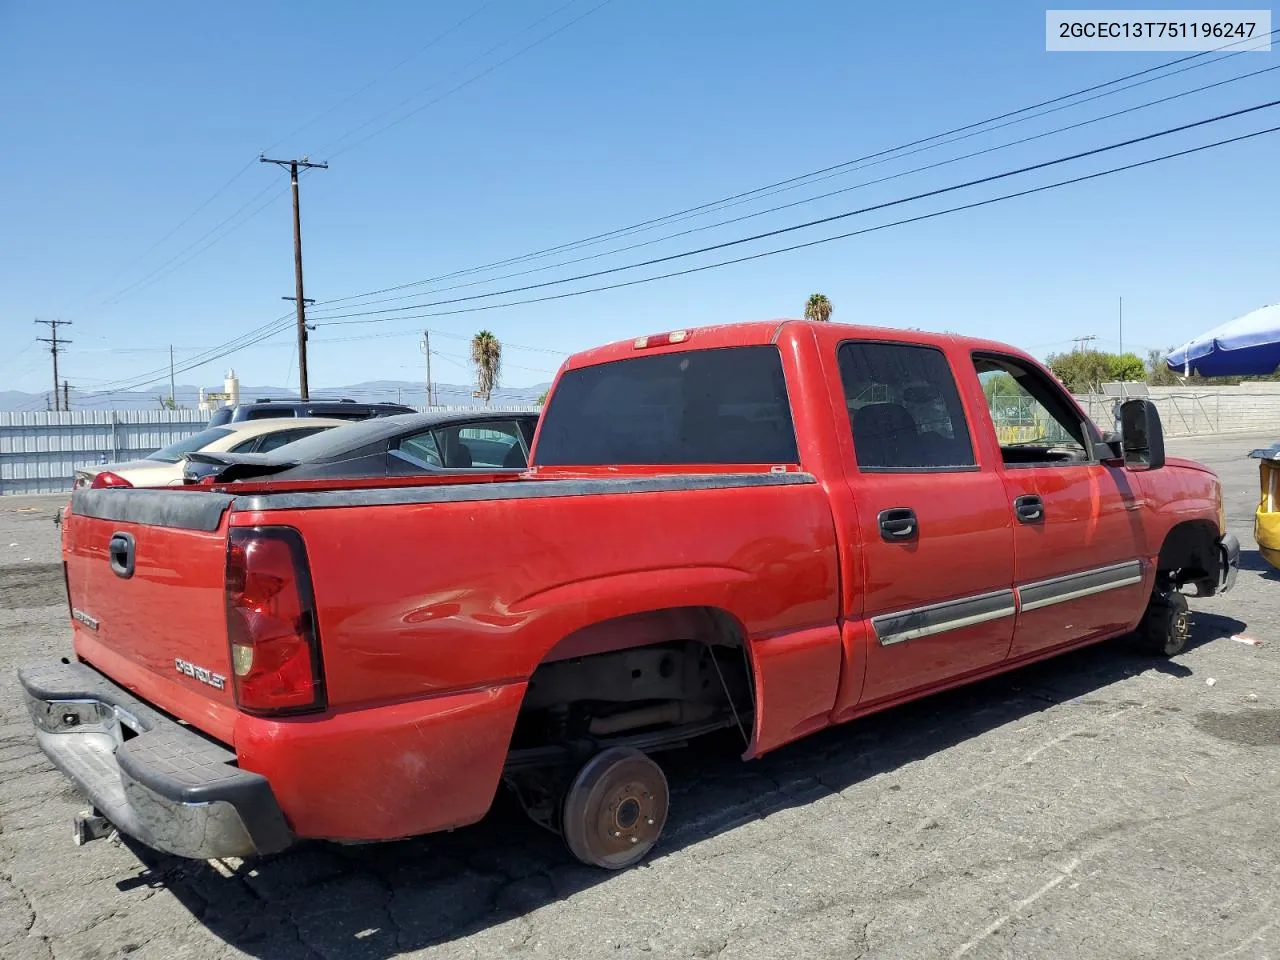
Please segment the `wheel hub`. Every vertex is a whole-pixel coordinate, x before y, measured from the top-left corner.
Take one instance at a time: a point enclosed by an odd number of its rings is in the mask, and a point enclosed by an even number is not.
[[[1173,626],[1173,635],[1179,641],[1185,640],[1188,636],[1190,631],[1189,622],[1189,613],[1185,610],[1181,610],[1175,616]]]
[[[612,853],[620,853],[630,848],[641,845],[652,845],[661,829],[660,823],[665,815],[658,810],[653,793],[641,782],[629,781],[618,785],[604,797],[595,826],[595,834],[600,843]]]
[[[666,821],[669,797],[665,777],[656,763],[638,751],[615,747],[603,752],[588,762],[577,776],[566,797],[562,830],[572,853],[585,862],[612,869],[628,866],[640,860],[658,840]]]

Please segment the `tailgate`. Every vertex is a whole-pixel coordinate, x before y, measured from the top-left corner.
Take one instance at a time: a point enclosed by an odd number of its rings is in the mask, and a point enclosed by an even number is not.
[[[101,489],[75,491],[62,537],[77,654],[119,683],[163,709],[225,741],[230,741],[235,712],[227,634],[224,588],[227,542],[225,516],[233,498],[194,487],[188,490]]]

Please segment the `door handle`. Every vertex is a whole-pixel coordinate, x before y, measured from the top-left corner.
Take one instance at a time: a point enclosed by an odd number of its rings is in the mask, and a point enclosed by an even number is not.
[[[881,511],[878,515],[878,523],[882,539],[888,542],[900,542],[916,538],[918,534],[918,523],[917,518],[913,510],[909,508],[892,508]]]
[[[1023,524],[1032,524],[1043,523],[1045,511],[1042,499],[1036,495],[1027,495],[1018,497],[1014,501],[1015,512],[1019,522]]]
[[[116,533],[110,539],[108,549],[110,568],[116,575],[122,578],[131,578],[135,572],[136,550],[136,544],[133,536],[127,533]]]

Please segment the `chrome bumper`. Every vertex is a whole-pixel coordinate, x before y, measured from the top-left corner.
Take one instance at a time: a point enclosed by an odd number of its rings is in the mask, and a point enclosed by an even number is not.
[[[84,664],[57,663],[18,671],[41,751],[79,788],[100,815],[122,832],[157,850],[183,857],[202,859],[272,853],[286,848],[293,838],[265,777],[236,768],[234,752],[165,716]]]
[[[1233,534],[1228,533],[1223,536],[1219,542],[1219,549],[1221,554],[1220,583],[1217,593],[1226,593],[1234,587],[1238,575],[1240,562],[1240,544],[1238,538]]]

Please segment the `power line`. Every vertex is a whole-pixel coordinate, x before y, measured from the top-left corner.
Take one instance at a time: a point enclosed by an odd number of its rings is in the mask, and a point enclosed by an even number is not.
[[[349,151],[460,91],[563,32],[608,4],[611,0],[603,0],[595,6],[552,31],[451,88],[439,96],[374,130],[365,136],[330,154],[331,159]],[[569,1],[523,29],[512,37],[492,47],[446,76],[450,76],[468,69],[520,36],[534,29],[574,4],[576,0]],[[356,133],[399,109],[440,84],[440,80],[337,138],[319,152],[330,152],[332,148]]]
[[[276,189],[274,185],[268,185],[205,233],[180,250],[166,261],[129,285],[100,302],[100,306],[116,305],[131,294],[138,292],[152,285],[173,271],[164,272],[185,254],[219,231],[260,199],[275,190],[277,191],[267,202],[253,211],[242,221],[198,250],[195,255],[177,264],[175,270],[209,248],[262,211],[285,191]]]
[[[436,330],[413,330],[317,339],[316,343],[328,344],[417,336],[420,332],[456,340],[470,342],[473,337]],[[504,350],[509,349],[547,354],[563,358],[569,355],[567,351],[560,351],[547,348],[512,343],[503,338],[501,342]]]
[[[184,363],[217,359],[224,354],[218,352],[228,348],[234,348],[243,341],[264,332],[269,332],[273,335],[289,327],[293,314],[289,313],[220,344],[201,350],[196,356],[187,358]],[[108,382],[108,387],[114,387],[134,380],[164,373],[167,367],[162,367],[123,378],[119,378]]]
[[[523,292],[612,274],[673,261],[818,226],[848,218],[1044,169],[1241,116],[1280,105],[1280,100],[1273,100],[1167,129],[1046,161],[872,205],[715,244],[634,263],[594,271],[556,280],[545,281],[486,293],[379,310],[351,312],[324,321],[324,325],[342,324],[344,318],[357,318],[460,303]],[[346,322],[385,322],[395,317],[384,316],[373,319]]]
[[[1280,131],[1280,125],[1093,173],[903,219],[784,247],[652,276],[568,292],[502,303],[405,316],[398,319],[417,319],[465,314],[553,301],[629,287],[756,260],[895,227],[924,221],[955,213],[979,208],[1005,201],[1088,181],[1255,138]]]
[[[289,313],[251,330],[222,344],[209,348],[196,356],[186,360],[174,371],[181,374],[227,356],[289,330],[293,325],[293,314]],[[168,375],[168,366],[151,371],[115,381],[86,396],[95,397],[131,391],[160,382]]]
[[[110,279],[96,287],[94,292],[85,296],[76,305],[96,296],[103,290],[114,284],[119,277],[135,265],[143,260],[151,253],[176,234],[224,193],[253,166],[252,160],[241,167],[238,171],[174,226],[139,254],[117,270]]]
[[[493,4],[497,0],[490,0],[383,73],[329,107],[269,146],[269,150],[305,129],[376,84],[399,68],[446,38]],[[177,224],[124,266],[108,281],[98,287],[99,291],[115,282],[119,275],[143,259],[177,233],[223,194],[254,165],[255,158],[245,163],[235,174]],[[157,268],[105,300],[102,305],[117,302],[124,297],[152,285],[146,281],[216,232],[267,193],[270,187],[257,194],[230,215]],[[218,239],[202,248],[192,257],[177,264],[174,269],[178,269],[223,238]],[[226,233],[232,232],[258,214],[268,203],[259,208]]]
[[[257,216],[284,193],[280,190],[236,223],[231,222],[273,189],[268,187],[251,198],[204,234],[183,248],[163,263],[121,290],[104,299],[99,306],[116,305],[125,298],[153,285],[187,264]],[[344,153],[389,128],[405,121],[428,107],[438,103],[498,69],[537,46],[549,40],[612,1],[604,1],[560,27],[454,87],[438,97],[338,151],[334,156]],[[183,226],[221,194],[253,164],[251,160],[244,168],[175,228],[148,249],[147,254]],[[502,43],[491,48],[479,57],[468,62],[462,69],[466,69],[527,31],[534,28],[577,1],[570,1]],[[425,50],[454,31],[492,4],[488,3],[404,60],[397,67]],[[372,123],[411,101],[404,101],[396,107],[382,113],[331,142],[333,146]],[[343,100],[294,131],[294,134],[337,108]],[[347,97],[347,101],[383,78],[379,77]],[[229,224],[229,228],[217,237],[213,235]],[[194,250],[192,254],[182,259],[184,255]],[[203,242],[213,236],[207,244]]]
[[[510,302],[421,314],[416,317],[405,316],[398,319],[446,316],[552,301],[652,282],[754,260],[872,232],[947,215],[1102,177],[1273,133],[1280,127],[1275,127],[1179,151],[1094,173],[917,216],[772,250],[652,276],[579,290]],[[258,343],[288,329],[277,324],[285,317],[250,332],[187,363],[180,372],[192,369]],[[141,388],[164,378],[162,373],[155,379],[132,384],[128,386],[100,391],[99,396]],[[386,335],[375,335],[348,339],[370,339]],[[468,338],[440,332],[462,340]],[[1164,134],[1152,134],[1148,138]]]
[[[647,240],[568,260],[563,260],[493,277],[361,303],[353,306],[367,307],[382,303],[396,302],[418,296],[474,287],[543,272],[557,268],[600,259],[767,215],[871,186],[877,185],[1027,143],[1166,103],[1197,93],[1280,69],[1280,64],[1131,106],[1124,109],[1014,140],[871,180],[866,180],[834,190],[723,220],[686,229]],[[333,314],[342,307],[324,308],[323,303],[313,315],[349,316],[353,314]]]
[[[1261,42],[1262,37],[1250,40],[1237,40],[1209,51],[1199,52],[1074,91],[908,142],[725,197],[578,240],[556,245],[526,254],[430,278],[399,284],[325,301],[319,305],[340,303],[400,290],[535,259],[661,224],[701,211],[711,212],[712,208],[761,194],[772,189],[811,180],[815,177],[936,141],[1069,100],[1155,72],[1162,71],[1249,42]],[[1216,62],[1238,54],[1227,54],[1210,62]],[[1278,29],[1272,31],[1270,36],[1280,33]],[[1184,71],[1176,71],[1165,76],[1171,76]]]
[[[494,4],[497,0],[487,0],[469,14],[446,29],[380,74],[349,94],[334,103],[267,147],[264,152],[270,151],[332,113],[344,104],[354,99],[394,73],[406,64],[420,56],[454,33]]]
[[[184,373],[225,357],[231,354],[255,345],[271,337],[288,331],[291,323],[279,329],[265,332],[247,341],[208,357],[188,363],[176,369],[175,373]],[[166,374],[112,389],[102,389],[86,395],[87,398],[99,397],[139,390],[163,381],[169,375]]]

